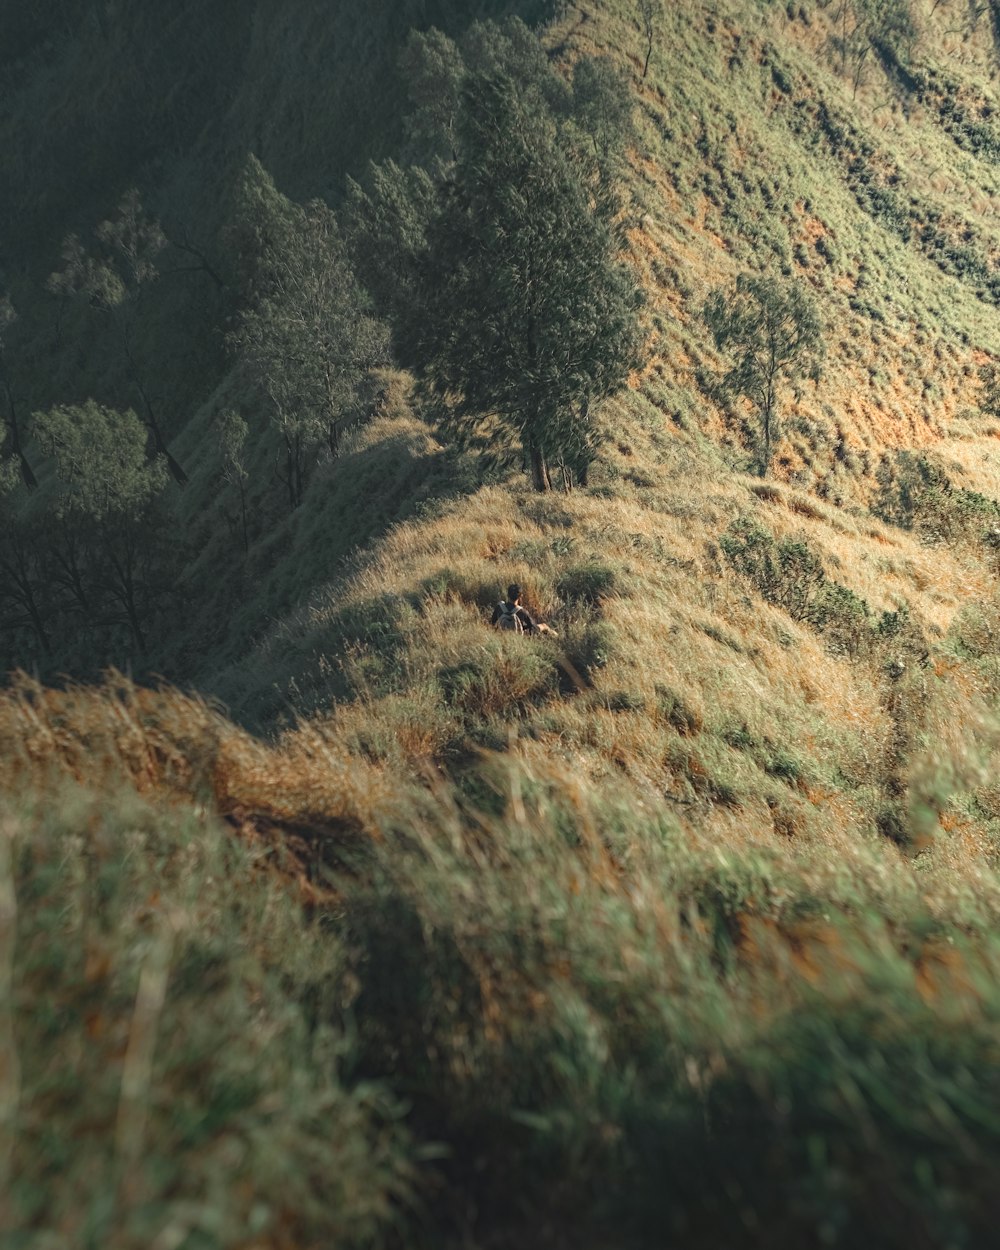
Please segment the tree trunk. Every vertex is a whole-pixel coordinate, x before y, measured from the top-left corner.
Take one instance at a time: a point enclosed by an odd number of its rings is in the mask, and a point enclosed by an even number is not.
[[[109,557],[118,579],[114,592],[123,607],[132,637],[140,653],[146,653],[146,642],[140,619],[136,597],[136,583],[132,551],[127,548],[121,561],[114,552],[109,552]]]
[[[8,379],[4,374],[4,389],[6,394],[8,407],[8,427],[11,450],[19,461],[22,479],[26,487],[30,490],[37,487],[37,479],[28,461],[21,445],[19,422],[13,396]]]
[[[75,552],[70,544],[65,554],[56,547],[51,548],[52,555],[58,565],[62,568],[64,576],[56,579],[57,584],[68,592],[79,608],[85,620],[92,620],[94,615],[89,596],[83,584],[83,578]]]
[[[32,627],[46,655],[51,655],[51,645],[35,595],[30,572],[27,566],[23,549],[16,551],[16,566],[4,565],[3,570],[17,588],[22,605],[26,611]]]
[[[35,634],[39,641],[46,656],[51,656],[51,644],[32,590],[29,586],[25,586],[22,591]]]
[[[147,422],[148,427],[152,435],[155,449],[157,453],[164,456],[169,470],[176,483],[182,486],[186,484],[189,480],[185,471],[173,456],[166,445],[155,419],[150,415]]]
[[[551,480],[544,452],[535,445],[531,445],[528,449],[532,475],[533,486],[537,491],[544,492],[551,489]]]

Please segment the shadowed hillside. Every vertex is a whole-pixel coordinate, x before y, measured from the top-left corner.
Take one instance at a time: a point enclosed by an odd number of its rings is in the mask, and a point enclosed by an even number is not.
[[[396,20],[302,5],[205,16],[218,57],[191,61],[191,22],[134,5],[117,24],[103,4],[79,18],[54,2],[12,22],[2,90],[15,120],[59,118],[61,92],[83,93],[75,124],[17,140],[21,174],[0,194],[12,250],[2,278],[19,318],[0,325],[9,400],[26,414],[23,448],[7,442],[6,591],[3,653],[15,676],[0,700],[0,1175],[12,1198],[0,1224],[22,1246],[447,1246],[948,1247],[987,1244],[1000,1126],[996,1046],[1000,721],[1000,477],[997,14],[950,0],[661,4],[591,0],[547,12],[517,6],[546,51],[526,77],[580,127],[583,57],[609,58],[633,110],[613,188],[627,260],[643,291],[641,364],[597,410],[594,461],[536,491],[497,414],[457,438],[452,396],[436,394],[378,252],[364,254],[358,190],[379,186],[366,160],[397,159],[416,204],[450,158],[419,146],[439,67],[511,53],[448,6],[402,6]],[[272,387],[233,353],[260,300],[270,242],[325,225],[319,194],[341,215],[329,236],[370,283],[353,316],[390,327],[346,401],[335,447],[318,449],[296,500]],[[150,481],[141,644],[122,609],[87,612],[64,532],[44,529],[62,498],[68,409],[94,398],[139,449],[135,480]],[[797,284],[817,313],[821,367],[776,383],[773,441],[764,442],[759,403],[710,329],[712,292],[735,304],[738,277]],[[96,256],[126,228],[160,248],[117,303],[43,291],[70,228]],[[557,637],[523,637],[489,629],[489,614],[511,580]],[[37,534],[59,555],[52,620],[32,621],[22,583],[34,585]],[[117,60],[123,34],[187,67],[174,96],[140,56]],[[158,460],[143,390],[151,393],[183,484]],[[96,117],[136,129],[88,165]],[[406,30],[436,24],[460,41],[405,45]],[[389,276],[407,282],[406,251],[390,231]],[[127,221],[120,193],[135,185],[145,213]],[[542,71],[546,61],[578,94],[563,99]],[[112,62],[104,107],[92,85]],[[20,481],[20,449],[39,482]]]

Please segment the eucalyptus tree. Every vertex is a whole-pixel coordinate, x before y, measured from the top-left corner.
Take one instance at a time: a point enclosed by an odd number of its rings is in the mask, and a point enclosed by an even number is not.
[[[758,457],[761,474],[766,475],[780,431],[780,390],[782,382],[792,383],[806,376],[817,378],[824,349],[821,326],[813,299],[799,282],[782,282],[775,278],[740,275],[731,287],[715,290],[703,308],[703,316],[718,349],[730,355],[734,362],[721,381],[722,390],[748,398],[756,411],[759,426]]]
[[[240,413],[231,408],[223,410],[218,419],[218,438],[223,480],[236,490],[240,508],[240,525],[244,555],[249,551],[249,539],[247,489],[251,478],[247,456],[248,424]]]
[[[662,6],[663,0],[638,0],[639,15],[645,44],[644,60],[642,74],[642,79],[646,78],[650,61],[656,38],[658,22],[662,14]]]
[[[37,487],[37,480],[24,449],[24,437],[8,359],[8,339],[10,330],[17,320],[17,313],[9,297],[0,294],[0,385],[3,389],[5,403],[4,422],[6,433],[0,447],[17,461],[24,484],[31,489]]]
[[[47,574],[44,547],[35,518],[28,514],[29,501],[20,466],[14,458],[2,458],[0,462],[0,628],[6,633],[26,629],[31,631],[45,656],[51,654],[51,587]]]
[[[436,210],[426,229],[426,249],[420,258],[422,301],[414,340],[426,385],[439,401],[447,426],[464,438],[486,429],[494,449],[521,452],[537,490],[549,490],[556,465],[583,483],[599,442],[597,402],[623,387],[640,358],[640,290],[624,258],[624,221],[610,154],[617,148],[606,132],[602,143],[586,140],[570,87],[551,70],[536,42],[519,22],[501,29],[486,23],[470,46],[455,126],[456,158],[440,177]],[[583,116],[609,88],[607,77],[581,75]],[[623,103],[617,115],[623,125],[631,110]],[[602,105],[601,114],[610,123],[615,111]]]
[[[363,379],[389,359],[389,329],[372,314],[370,300],[354,274],[337,221],[329,208],[319,199],[300,207],[281,196],[255,157],[250,159],[245,174],[243,236],[256,241],[248,301],[227,340],[249,379],[263,392],[283,448],[284,480],[291,509],[301,502],[311,466],[323,448],[336,460],[344,429],[356,418]]]

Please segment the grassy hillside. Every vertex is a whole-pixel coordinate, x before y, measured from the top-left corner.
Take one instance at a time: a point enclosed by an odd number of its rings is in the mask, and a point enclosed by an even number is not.
[[[192,473],[173,505],[190,547],[178,620],[145,662],[221,704],[120,680],[58,692],[21,678],[0,703],[0,1178],[11,1194],[3,1230],[24,1246],[594,1245],[946,1247],[987,1244],[1000,1128],[996,1043],[1000,850],[999,418],[988,410],[979,370],[1000,355],[994,222],[1000,201],[994,28],[956,3],[915,4],[916,40],[841,49],[843,8],[720,0],[657,9],[648,73],[638,7],[623,0],[582,0],[539,32],[556,65],[598,52],[630,71],[638,128],[628,154],[629,252],[646,291],[646,363],[601,414],[609,436],[585,488],[545,494],[449,445],[405,371],[380,372],[370,413],[337,462],[318,469],[298,510],[255,529],[244,559],[218,459],[217,412],[254,403],[222,357],[194,368],[171,448]],[[753,471],[753,412],[718,388],[724,367],[700,315],[709,292],[745,272],[800,279],[818,302],[827,350],[822,377],[783,394],[784,433],[768,476]],[[286,119],[280,47],[299,65],[330,31],[313,9],[252,25],[267,74],[234,69],[232,116],[269,118],[278,183],[303,199],[350,164]],[[559,637],[522,639],[488,630],[488,613],[511,579]],[[26,90],[42,91],[46,55],[25,24],[16,64]],[[275,516],[270,444],[252,449],[259,515]],[[364,153],[392,151],[398,132],[376,117]],[[152,318],[143,332],[167,379],[169,352]],[[62,378],[74,378],[73,358],[49,341]]]

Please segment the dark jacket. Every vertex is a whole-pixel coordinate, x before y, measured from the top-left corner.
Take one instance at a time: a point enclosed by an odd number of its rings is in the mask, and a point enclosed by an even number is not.
[[[533,619],[524,607],[520,605],[516,607],[516,615],[520,620],[525,632],[530,633],[535,631],[536,625]],[[496,626],[502,614],[502,607],[499,602],[494,610],[490,625]],[[507,605],[509,609],[512,606],[508,601]]]

